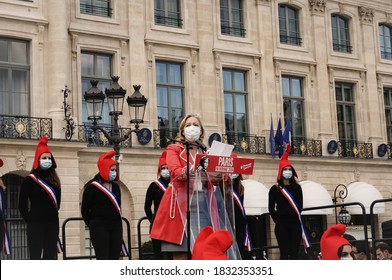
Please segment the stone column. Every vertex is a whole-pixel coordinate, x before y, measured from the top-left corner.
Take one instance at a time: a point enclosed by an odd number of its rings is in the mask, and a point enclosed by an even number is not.
[[[46,110],[47,110],[47,117],[52,118],[53,124],[53,137],[64,139],[64,133],[62,129],[65,125],[64,120],[64,112],[62,108],[63,96],[62,90],[66,84],[70,86],[71,81],[68,74],[71,66],[70,52],[69,47],[68,26],[67,22],[69,13],[68,11],[69,7],[68,1],[47,1],[47,14],[49,23],[46,44],[44,54],[44,63],[46,64],[44,77]]]

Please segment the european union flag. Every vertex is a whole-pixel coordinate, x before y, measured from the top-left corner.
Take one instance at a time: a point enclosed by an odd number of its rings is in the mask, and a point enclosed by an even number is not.
[[[279,157],[280,159],[283,154],[284,150],[283,143],[283,139],[282,130],[281,119],[279,118],[277,130],[275,136],[275,144],[277,149],[278,149],[279,153]]]

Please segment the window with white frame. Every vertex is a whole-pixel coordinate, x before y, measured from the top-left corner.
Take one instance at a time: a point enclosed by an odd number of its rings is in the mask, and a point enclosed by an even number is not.
[[[225,35],[235,36],[240,37],[245,37],[246,33],[244,26],[243,4],[243,0],[220,0],[220,9],[221,33]]]
[[[30,116],[30,67],[29,42],[27,41],[9,38],[0,37],[0,114],[8,115]]]
[[[352,47],[350,41],[349,23],[349,19],[345,17],[340,15],[335,14],[331,16],[332,30],[333,50],[337,52],[350,53],[352,52]]]
[[[154,20],[156,25],[161,25],[165,26],[181,28],[183,24],[183,19],[182,21],[181,13],[180,0],[154,0]]]
[[[392,60],[392,27],[388,25],[384,24],[380,24],[379,27],[379,32],[380,48],[381,58],[385,59]]]
[[[246,76],[246,72],[238,70],[230,69],[223,69],[223,80],[224,100],[225,128],[227,134],[238,135],[238,138],[241,138],[241,135],[246,136],[248,132],[247,93]]]
[[[285,126],[290,120],[291,124],[291,138],[299,141],[306,138],[305,123],[304,105],[303,88],[303,80],[301,77],[289,76],[282,76],[282,88],[283,102],[284,120]]]
[[[81,70],[82,92],[81,96],[82,100],[82,110],[83,114],[82,119],[83,123],[91,124],[87,117],[87,109],[86,104],[84,100],[84,96],[85,92],[89,90],[92,86],[89,80],[97,80],[98,82],[97,87],[104,93],[106,88],[110,87],[112,71],[112,56],[108,54],[86,52],[81,53]],[[100,124],[107,125],[111,125],[111,117],[109,114],[109,106],[106,97],[105,100],[102,112],[102,119],[100,120]]]
[[[177,130],[181,121],[184,116],[184,94],[183,71],[183,65],[180,63],[164,61],[156,61],[156,83],[157,105],[158,124],[158,128],[163,131],[166,130]]]
[[[279,5],[279,29],[280,43],[301,46],[302,40],[300,35],[299,20],[299,11],[296,9],[287,5]]]
[[[387,88],[387,87],[383,89],[384,95],[384,99],[385,113],[386,125],[387,133],[387,137],[388,143],[392,143],[392,88]]]
[[[338,133],[339,141],[344,142],[356,142],[356,132],[355,109],[355,105],[353,88],[352,84],[336,82],[335,85],[336,105],[337,111]]]

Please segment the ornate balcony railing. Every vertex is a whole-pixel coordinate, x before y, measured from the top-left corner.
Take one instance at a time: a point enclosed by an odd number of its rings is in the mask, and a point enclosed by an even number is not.
[[[154,129],[153,132],[153,139],[154,147],[157,148],[165,148],[171,143],[171,139],[173,139],[177,136],[178,130],[179,129],[166,129],[163,128],[159,129]]]
[[[103,132],[99,130],[94,131],[91,125],[76,125],[77,133],[77,140],[81,142],[87,142],[91,146],[112,146],[113,144],[109,142],[109,141],[105,136]],[[120,143],[120,146],[124,148],[132,148],[132,138],[128,137],[126,140]],[[125,134],[130,136],[131,132],[131,128],[120,128],[120,138],[124,137]],[[112,132],[112,126],[107,126],[99,125],[107,131],[110,136]]]
[[[339,141],[337,142],[338,146],[338,155],[339,157],[350,158],[369,159],[373,159],[373,147],[372,143],[362,143],[355,141]]]
[[[230,133],[226,134],[222,134],[222,142],[228,144],[234,145],[233,153],[234,152],[253,154],[266,154],[266,148],[265,137],[258,136],[254,135],[239,133]]]
[[[313,157],[321,157],[322,155],[322,141],[320,140],[316,140],[304,138],[297,138],[293,137],[291,140],[291,153],[289,154],[295,155]]]
[[[38,118],[34,117],[20,116],[0,115],[0,138],[14,138],[35,139],[39,139],[45,135],[50,139],[52,138],[52,119],[48,118]]]

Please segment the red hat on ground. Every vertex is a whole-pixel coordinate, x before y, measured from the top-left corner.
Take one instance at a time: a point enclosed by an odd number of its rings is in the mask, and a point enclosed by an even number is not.
[[[194,251],[191,259],[198,260],[228,260],[228,256],[224,253],[229,249],[232,244],[233,240],[231,235],[229,231],[225,230],[219,230],[214,233],[212,227],[208,226],[203,229],[199,234],[196,240],[194,247]]]
[[[339,260],[338,251],[339,248],[344,245],[351,245],[347,239],[343,238],[346,228],[345,224],[334,224],[327,229],[323,234],[320,241],[320,247],[323,260]]]
[[[39,160],[40,156],[44,153],[50,153],[52,158],[52,164],[53,168],[56,168],[57,166],[52,153],[50,149],[47,144],[48,142],[48,138],[47,136],[43,136],[40,140],[38,144],[36,149],[34,161],[33,165],[33,169],[36,170],[39,166]]]
[[[97,163],[100,175],[106,181],[108,181],[109,177],[110,167],[117,164],[117,162],[111,158],[117,153],[114,151],[110,151],[100,156]],[[119,175],[118,172],[115,180],[117,180],[119,179]]]
[[[163,165],[167,165],[166,158],[166,156],[167,150],[164,150],[161,155],[160,159],[159,160],[158,166],[157,177],[159,177],[160,169]]]
[[[297,178],[298,178],[297,174],[293,166],[289,160],[288,159],[288,153],[286,150],[282,156],[280,161],[278,175],[278,180],[280,180],[283,168],[288,167],[286,166],[291,166],[291,167],[293,171],[293,175]]]

